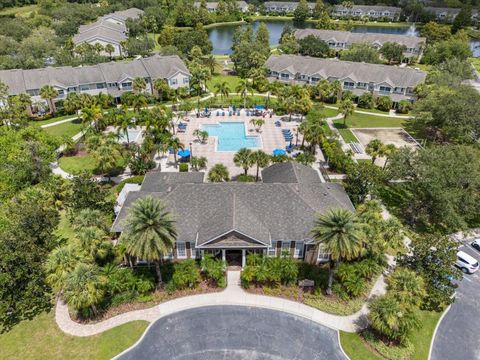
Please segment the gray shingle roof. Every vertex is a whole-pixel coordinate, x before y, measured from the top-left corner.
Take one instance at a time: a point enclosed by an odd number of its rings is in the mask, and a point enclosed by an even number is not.
[[[90,29],[77,34],[73,37],[73,41],[75,45],[85,42],[96,40],[103,40],[110,43],[115,43],[119,44],[123,41],[127,39],[127,36],[124,30],[120,31],[114,30],[104,26],[100,26],[98,27],[94,27]]]
[[[404,45],[408,48],[419,48],[424,46],[426,40],[424,37],[420,37],[396,34],[365,33],[356,33],[347,31],[329,30],[305,29],[300,29],[295,32],[295,36],[300,39],[310,35],[313,35],[326,42],[332,40],[349,44],[368,43],[370,44],[379,43],[381,47],[385,42],[392,42]]]
[[[151,171],[146,174],[144,179],[142,183],[142,191],[161,192],[167,191],[169,187],[176,184],[183,183],[203,183],[204,177],[204,172],[169,172]]]
[[[310,167],[300,164],[300,163],[291,161],[291,162],[278,163],[270,166],[262,170],[262,181],[265,183],[320,183],[320,178],[317,172]]]
[[[78,33],[81,33],[92,30],[92,29],[100,27],[104,27],[112,30],[122,32],[126,32],[126,27],[124,24],[120,24],[113,22],[101,19],[100,19],[96,21],[96,22],[84,25],[81,25],[79,28]]]
[[[305,56],[291,55],[271,55],[265,65],[269,70],[278,72],[287,71],[293,74],[302,74],[311,76],[315,75],[325,79],[343,79],[348,78],[356,82],[360,82],[380,84],[386,82],[395,87],[413,87],[425,81],[426,73],[412,68],[344,61],[333,59],[323,59]]]
[[[324,213],[330,209],[340,207],[353,210],[353,205],[341,185],[337,184],[304,181],[288,183],[286,181],[273,183],[181,183],[166,185],[153,185],[163,191],[144,191],[144,184],[140,192],[130,192],[112,228],[116,232],[122,232],[123,223],[128,213],[128,209],[137,199],[147,196],[161,199],[176,219],[178,235],[178,240],[196,242],[197,246],[207,246],[211,241],[235,232],[256,240],[261,244],[270,244],[271,240],[311,240],[310,232],[318,213]],[[145,186],[149,188],[163,177],[156,173],[156,182],[147,175]],[[168,176],[166,181],[173,181],[173,177]],[[307,170],[302,168],[301,171],[306,174]]]
[[[129,8],[129,9],[118,11],[102,16],[100,19],[106,19],[110,18],[114,19],[118,21],[125,22],[128,18],[135,19],[139,18],[144,12],[142,10],[135,8]]]
[[[143,58],[131,61],[119,62],[102,63],[90,66],[72,67],[68,66],[64,67],[50,67],[38,69],[20,70],[4,70],[0,71],[0,81],[3,81],[9,88],[9,94],[14,95],[25,92],[29,90],[39,89],[43,86],[48,84],[65,88],[70,87],[78,86],[82,84],[90,84],[110,82],[118,82],[125,79],[126,75],[131,78],[139,77],[155,79],[171,77],[175,73],[180,71],[188,75],[188,70],[182,60],[177,55],[169,56],[165,56],[155,55],[148,58]]]
[[[375,11],[388,11],[391,13],[399,13],[402,9],[398,7],[389,6],[377,5],[354,5],[350,8],[347,8],[342,5],[335,5],[335,11],[349,10],[353,11],[357,10],[361,10],[363,13],[367,13],[372,10]]]

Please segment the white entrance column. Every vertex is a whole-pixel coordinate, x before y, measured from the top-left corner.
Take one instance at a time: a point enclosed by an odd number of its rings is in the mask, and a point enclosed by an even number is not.
[[[226,250],[224,249],[222,249],[222,261],[224,261],[225,263],[226,259]]]
[[[245,267],[246,265],[246,250],[244,249],[242,249],[242,267]]]

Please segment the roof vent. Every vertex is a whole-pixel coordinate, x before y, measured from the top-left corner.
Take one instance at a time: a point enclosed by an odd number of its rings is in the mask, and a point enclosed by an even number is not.
[[[167,192],[171,192],[172,191],[172,187],[170,185],[167,190]]]

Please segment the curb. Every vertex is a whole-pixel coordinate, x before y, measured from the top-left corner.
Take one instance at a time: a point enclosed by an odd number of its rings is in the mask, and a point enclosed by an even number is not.
[[[341,331],[337,330],[337,334],[339,346],[346,359],[351,360],[350,358],[344,350],[342,345],[340,336],[340,332]]]
[[[430,345],[428,357],[428,358],[426,359],[431,360],[432,350],[433,350],[433,346],[437,332],[442,322],[442,321],[451,308],[452,305],[449,305],[444,311],[437,323],[431,340]]]

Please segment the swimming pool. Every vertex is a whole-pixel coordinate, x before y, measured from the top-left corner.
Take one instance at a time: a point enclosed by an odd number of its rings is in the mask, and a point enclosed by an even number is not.
[[[137,142],[137,138],[138,138],[141,132],[141,130],[129,129],[128,131],[127,129],[128,135],[128,140],[131,142],[129,143]],[[119,141],[121,143],[126,143],[127,141],[127,137],[125,133],[121,131],[118,142]]]
[[[209,136],[217,137],[216,151],[237,151],[242,148],[260,148],[260,138],[257,136],[247,136],[244,122],[221,122],[217,124],[206,124],[202,125],[202,129],[208,132]]]

